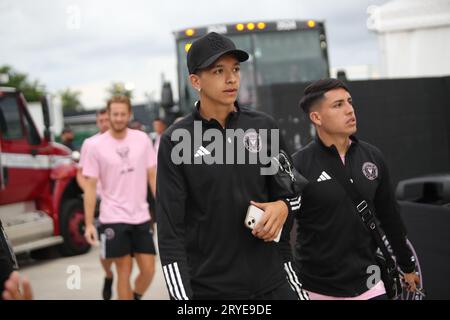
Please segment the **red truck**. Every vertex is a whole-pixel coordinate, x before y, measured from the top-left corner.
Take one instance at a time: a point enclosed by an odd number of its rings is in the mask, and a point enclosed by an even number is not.
[[[72,151],[63,145],[51,141],[49,107],[45,96],[41,101],[43,110],[45,130],[43,136],[40,135],[27,107],[27,103],[23,95],[17,90],[12,88],[0,87],[0,219],[11,242],[15,253],[32,252],[36,250],[58,245],[63,255],[75,255],[87,252],[90,248],[84,237],[84,216],[82,192],[76,181],[76,164],[72,158]]]

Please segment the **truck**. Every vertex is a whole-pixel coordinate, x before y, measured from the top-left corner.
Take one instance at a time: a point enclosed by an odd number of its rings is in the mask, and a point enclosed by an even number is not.
[[[225,35],[235,42],[237,47],[249,53],[251,59],[241,65],[241,86],[238,100],[240,104],[258,109],[262,101],[261,92],[263,87],[275,84],[305,82],[321,79],[329,76],[329,65],[327,40],[324,23],[319,21],[311,20],[280,20],[278,21],[251,21],[228,24],[223,24],[192,28],[188,28],[174,32],[177,55],[177,70],[179,101],[179,106],[183,114],[189,113],[197,98],[197,94],[190,85],[188,78],[188,71],[186,65],[187,53],[194,41],[210,32],[214,32]]]
[[[82,192],[76,181],[77,164],[72,158],[72,151],[66,147],[52,141],[50,130],[51,123],[50,118],[48,101],[44,96],[41,101],[45,129],[42,136],[38,131],[28,108],[27,102],[21,92],[14,88],[0,87],[0,219],[16,254],[28,252],[43,252],[46,248],[58,245],[62,254],[68,256],[86,253],[91,248],[84,237],[84,213],[82,197]]]

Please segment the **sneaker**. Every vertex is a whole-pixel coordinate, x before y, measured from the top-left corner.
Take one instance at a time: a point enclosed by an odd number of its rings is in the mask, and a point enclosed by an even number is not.
[[[106,278],[105,276],[104,283],[102,294],[103,296],[103,300],[111,300],[112,294],[112,290],[113,278]]]

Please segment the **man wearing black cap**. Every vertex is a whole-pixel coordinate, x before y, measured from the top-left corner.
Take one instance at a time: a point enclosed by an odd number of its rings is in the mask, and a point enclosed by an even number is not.
[[[231,40],[216,33],[210,33],[192,44],[187,58],[191,84],[199,93],[200,100],[191,113],[168,129],[162,136],[158,155],[157,198],[158,243],[165,278],[171,298],[179,300],[196,299],[307,299],[288,260],[283,261],[278,245],[274,242],[288,215],[299,208],[299,199],[271,183],[271,177],[261,174],[262,163],[236,162],[240,155],[236,150],[243,150],[244,159],[259,155],[264,148],[276,153],[274,142],[284,147],[283,141],[277,137],[264,142],[262,130],[277,131],[275,121],[266,115],[242,108],[236,103],[240,82],[240,64],[249,58],[248,53],[237,49]],[[263,219],[252,232],[243,225],[250,202],[264,211]],[[242,138],[236,138],[235,131],[245,132]],[[189,144],[180,152],[181,140]],[[175,158],[181,153],[182,162]],[[200,142],[196,143],[200,129]]]
[[[406,241],[406,231],[401,219],[390,180],[389,171],[383,156],[377,148],[356,138],[357,124],[352,98],[346,84],[335,79],[324,79],[313,83],[305,89],[305,94],[300,105],[316,128],[317,138],[295,154],[293,158],[295,168],[311,182],[304,190],[301,199],[301,208],[295,217],[298,221],[296,255],[300,278],[312,300],[335,299],[357,300],[386,299],[386,290],[377,263],[375,254],[378,244],[373,236],[374,224],[367,228],[360,215],[367,221],[371,221],[372,213],[378,219],[392,247],[410,290],[414,291],[419,280],[414,271],[415,267],[414,259]],[[354,200],[356,196],[364,200],[365,206],[355,206]]]

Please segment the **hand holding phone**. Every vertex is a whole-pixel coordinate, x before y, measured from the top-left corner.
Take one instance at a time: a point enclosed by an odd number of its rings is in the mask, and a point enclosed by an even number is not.
[[[258,223],[261,219],[264,213],[265,212],[261,209],[251,204],[248,208],[246,217],[244,221],[246,227],[252,230],[253,230]],[[278,235],[274,240],[275,242],[279,242],[281,235],[282,229],[281,229]]]

